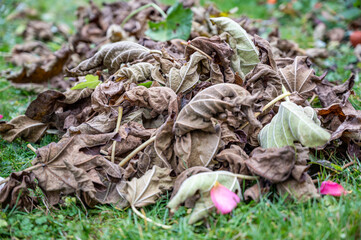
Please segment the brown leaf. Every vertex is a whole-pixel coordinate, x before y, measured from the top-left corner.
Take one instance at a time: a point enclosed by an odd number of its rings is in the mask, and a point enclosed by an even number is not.
[[[171,189],[173,185],[173,181],[169,174],[171,170],[166,168],[160,168],[156,166],[149,170],[140,178],[134,178],[129,182],[126,183],[125,189],[118,189],[119,195],[125,195],[127,200],[130,204],[136,207],[143,207],[154,203],[158,199],[160,195],[166,191]]]
[[[153,118],[157,116],[166,112],[169,117],[173,113],[177,115],[178,113],[178,104],[177,97],[173,90],[169,88],[163,87],[157,87],[147,88],[143,86],[138,86],[125,93],[127,97],[131,103],[137,106],[144,107],[151,109],[151,113],[150,114]]]
[[[252,109],[254,98],[243,88],[237,85],[225,83],[223,84],[217,84],[205,89],[197,94],[181,111],[178,116],[174,127],[175,135],[180,136],[194,130],[201,130],[205,132],[215,132],[214,125],[211,120],[213,118],[220,119],[225,122],[231,122],[230,126],[235,127],[239,127],[241,123],[243,123],[248,120],[252,125],[261,126],[257,119],[255,119]]]
[[[110,202],[115,203],[120,199],[100,199],[93,197],[91,185],[89,179],[91,180],[97,192],[105,193],[109,184],[119,182],[122,176],[120,169],[117,165],[110,162],[100,155],[95,155],[87,154],[85,150],[104,145],[113,138],[114,133],[109,134],[91,135],[79,135],[69,138],[63,138],[57,143],[52,143],[37,150],[37,158],[33,161],[33,165],[41,164],[42,166],[35,170],[33,172],[38,180],[39,185],[45,193],[48,198],[51,205],[57,204],[60,200],[60,194],[67,195],[81,191],[83,192],[82,188],[86,189],[86,203],[91,206],[97,202]],[[81,179],[82,183],[77,182]],[[95,169],[97,174],[93,173]]]
[[[263,177],[273,183],[277,183],[282,182],[288,179],[295,164],[295,153],[294,148],[290,146],[279,148],[272,148],[264,149],[260,147],[254,149],[250,155],[250,158],[246,160],[246,164],[250,171],[255,174]]]
[[[301,57],[297,56],[294,60],[292,65],[289,65],[283,68],[279,68],[279,75],[281,79],[282,83],[289,92],[297,92],[304,97],[308,97],[312,95],[312,91],[316,88],[316,84],[320,82],[320,78],[315,75],[314,70],[309,66],[311,65],[307,57]]]
[[[0,122],[0,133],[4,140],[11,142],[15,139],[19,137],[29,142],[37,142],[45,133],[49,125],[31,119],[26,116],[22,115],[15,118],[8,122]]]
[[[108,69],[111,74],[115,73],[119,69],[121,64],[125,63],[129,63],[135,60],[144,58],[151,54],[151,50],[148,49],[136,43],[126,41],[119,42],[108,44],[102,47],[95,55],[88,59],[83,61],[76,67],[68,71],[68,76],[81,76],[93,73],[97,71],[97,70]]]
[[[286,198],[290,200],[295,199],[302,202],[309,200],[307,199],[316,198],[316,199],[321,197],[320,196],[317,190],[312,181],[311,177],[307,174],[306,173],[305,181],[299,183],[296,179],[290,178],[286,181],[277,184],[277,190],[278,192],[281,196],[286,194],[290,195]]]
[[[220,152],[220,153],[215,156],[216,160],[221,163],[226,170],[229,169],[229,171],[238,174],[250,175],[246,165],[246,160],[248,159],[248,155],[242,150],[242,148],[236,145],[231,145],[230,149],[225,149]]]
[[[256,202],[259,202],[262,196],[263,195],[267,194],[270,190],[270,188],[269,186],[265,186],[265,185],[262,181],[259,183],[257,183],[250,187],[245,190],[244,195],[245,201],[249,201],[252,200]]]
[[[38,202],[35,197],[30,196],[29,188],[35,191],[36,186],[34,173],[23,171],[21,172],[11,173],[9,181],[0,190],[0,205],[5,208],[8,204],[11,209],[16,206],[24,209],[30,212]]]
[[[98,85],[91,96],[92,107],[94,111],[99,112],[99,113],[112,111],[114,113],[113,114],[117,115],[118,113],[117,107],[114,107],[113,104],[122,96],[125,91],[124,85],[120,82],[116,83],[111,81],[107,81],[109,82],[103,83]]]
[[[48,82],[52,78],[62,73],[65,64],[69,57],[71,52],[69,48],[66,46],[54,53],[54,57],[51,61],[41,62],[36,63],[32,64],[28,67],[23,67],[21,71],[8,76],[7,79],[15,83],[39,83]]]

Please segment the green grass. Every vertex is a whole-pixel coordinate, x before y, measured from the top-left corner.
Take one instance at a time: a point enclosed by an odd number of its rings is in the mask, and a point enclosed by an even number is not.
[[[206,224],[199,223],[194,225],[187,225],[187,209],[181,208],[172,217],[166,207],[168,196],[164,196],[154,205],[144,208],[147,216],[161,223],[174,225],[171,230],[164,230],[145,222],[134,214],[131,209],[120,210],[110,206],[100,205],[92,209],[84,210],[74,197],[66,197],[65,205],[49,210],[42,204],[30,213],[8,208],[0,212],[0,239],[190,239],[356,239],[361,239],[361,191],[359,190],[361,183],[360,175],[361,165],[356,158],[357,163],[337,175],[332,175],[324,169],[320,174],[319,181],[330,179],[343,184],[346,189],[352,191],[349,195],[338,198],[326,196],[318,201],[314,200],[303,203],[286,202],[284,198],[264,196],[260,203],[240,203],[231,215],[218,215],[215,211],[207,219]],[[0,138],[0,176],[6,177],[12,172],[22,170],[30,166],[35,154],[26,147],[27,141],[17,140],[10,144]],[[27,106],[37,94],[12,87],[4,79],[0,79],[0,113],[8,120],[24,113]],[[75,2],[68,0],[54,2],[42,0],[36,1],[26,0],[21,2],[39,10],[39,19],[69,24],[75,19],[74,10],[86,0]],[[348,45],[342,45],[333,51],[331,56],[315,69],[319,75],[325,68],[329,70],[328,79],[337,82],[345,81],[351,72],[347,67],[356,62],[352,48]],[[7,22],[5,18],[19,6],[18,1],[5,0],[0,9],[0,46],[0,52],[9,52],[13,45],[22,41],[16,34],[24,21]],[[302,47],[313,47],[312,28],[306,17],[281,17],[281,34],[283,38],[294,40]],[[266,19],[273,15],[279,17],[279,12],[271,12],[264,6],[258,6],[256,1],[245,1],[237,0],[227,1],[215,0],[222,11],[227,11],[235,6],[239,7],[238,14],[245,14],[254,18]],[[358,77],[354,89],[355,94],[350,100],[357,109],[361,109],[361,83]],[[59,139],[54,136],[46,135],[40,142],[34,145],[37,149]],[[0,71],[12,67],[0,56]],[[341,166],[355,159],[332,159],[335,163]],[[333,1],[331,7],[337,8],[341,1]],[[48,43],[53,50],[60,45]],[[42,194],[37,192],[40,198]]]

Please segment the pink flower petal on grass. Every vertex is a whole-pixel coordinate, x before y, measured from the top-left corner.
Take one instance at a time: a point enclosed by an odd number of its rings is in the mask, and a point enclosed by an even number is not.
[[[0,121],[3,117],[4,116],[0,114]]]
[[[229,190],[229,189],[222,185],[217,181],[213,187],[210,192],[211,198],[216,208],[218,213],[221,212],[222,214],[226,214],[231,212],[237,205],[240,201],[240,198],[233,192]]]
[[[321,183],[320,192],[321,194],[326,195],[339,196],[348,194],[347,193],[347,192],[340,184],[330,181],[325,181]]]

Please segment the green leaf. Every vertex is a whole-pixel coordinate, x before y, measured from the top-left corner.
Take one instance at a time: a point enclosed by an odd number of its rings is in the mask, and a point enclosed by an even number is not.
[[[321,146],[327,143],[331,135],[324,129],[320,126],[320,122],[317,118],[316,112],[310,107],[303,108],[291,102],[282,102],[277,113],[273,118],[271,122],[262,129],[258,136],[258,139],[262,148],[270,148],[275,147],[279,148],[285,146],[293,146],[296,140],[306,147],[316,147]]]
[[[148,22],[149,28],[146,32],[146,35],[152,39],[158,41],[167,41],[173,39],[179,39],[188,40],[191,30],[192,23],[193,13],[190,9],[183,8],[183,3],[177,2],[167,10],[167,17],[164,21],[158,22]]]
[[[147,88],[150,88],[153,82],[154,81],[149,81],[142,83],[138,84],[138,86],[143,86]]]
[[[230,172],[224,171],[216,171],[214,172],[206,172],[197,174],[192,176],[184,181],[181,186],[176,195],[170,201],[167,206],[173,211],[188,198],[193,196],[197,193],[199,193],[201,197],[197,201],[188,222],[190,225],[200,220],[208,215],[208,211],[212,209],[214,205],[210,197],[210,191],[214,185],[216,181],[223,185],[232,191],[237,192],[238,196],[242,199],[240,186],[236,175]]]
[[[256,66],[259,61],[259,52],[245,30],[236,22],[229,18],[225,17],[219,17],[217,18],[211,18],[211,22],[216,25],[222,35],[227,36],[227,41],[236,54],[233,54],[231,58],[231,65],[234,71],[239,73],[242,79],[244,79],[245,75],[251,71]]]
[[[72,90],[88,88],[95,89],[97,85],[98,85],[102,82],[99,80],[98,81],[99,77],[98,76],[90,75],[90,74],[85,76],[86,81],[85,82],[81,82],[79,83],[75,86],[70,89]]]

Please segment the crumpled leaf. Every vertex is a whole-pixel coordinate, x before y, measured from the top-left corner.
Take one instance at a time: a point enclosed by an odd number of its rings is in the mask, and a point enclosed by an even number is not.
[[[217,26],[221,33],[225,33],[229,34],[228,41],[231,47],[236,53],[232,55],[231,60],[231,64],[234,71],[238,73],[243,80],[245,75],[251,71],[259,61],[259,52],[245,30],[237,23],[231,19],[226,17],[219,17],[217,18],[211,18],[211,22]]]
[[[173,185],[173,181],[169,174],[171,170],[166,168],[160,168],[157,166],[153,166],[153,168],[149,170],[140,178],[133,178],[130,182],[126,182],[126,187],[123,189],[117,188],[119,194],[125,196],[131,206],[132,205],[135,207],[143,207],[154,203],[158,199],[160,195],[166,191],[171,189]]]
[[[99,154],[100,146],[104,145],[112,139],[115,134],[110,134],[88,135],[83,134],[68,138],[63,138],[57,143],[52,143],[37,150],[37,157],[32,163],[36,165],[40,164],[41,166],[33,171],[38,181],[39,185],[46,195],[51,206],[57,204],[61,199],[61,194],[66,195],[74,193],[82,193],[82,194],[87,205],[92,206],[99,202],[102,203],[112,203],[116,204],[121,203],[120,196],[107,191],[108,187],[111,191],[115,191],[114,187],[109,186],[117,183],[121,180],[122,176],[119,166],[107,160]],[[96,192],[93,191],[92,184]]]
[[[47,82],[53,77],[57,76],[63,72],[63,68],[69,57],[71,52],[69,48],[66,46],[54,53],[54,57],[52,60],[44,61],[32,64],[28,66],[23,67],[21,71],[12,74],[6,77],[7,79],[15,83],[40,83]]]
[[[36,187],[35,176],[33,173],[24,171],[20,171],[22,172],[11,173],[9,181],[0,189],[0,206],[5,208],[8,204],[12,208],[16,206],[24,209],[30,211],[33,209],[34,205],[38,203],[36,197],[32,197],[29,193],[29,189],[35,190]]]
[[[196,52],[191,55],[191,56],[189,61],[179,69],[175,67],[171,68],[169,74],[169,79],[167,83],[167,86],[172,89],[176,93],[185,92],[194,86],[198,82],[201,71],[202,66],[207,66],[208,64],[207,57],[200,53]]]
[[[165,20],[160,22],[148,22],[150,28],[144,33],[152,39],[158,41],[162,41],[164,42],[169,40],[178,38],[179,39],[187,40],[190,34],[191,30],[192,23],[193,13],[190,9],[183,8],[183,4],[178,1],[167,10],[167,16]]]
[[[312,95],[312,91],[316,88],[316,83],[320,82],[320,78],[314,75],[314,70],[309,66],[311,65],[307,57],[301,57],[297,56],[294,60],[292,65],[288,65],[283,68],[279,68],[279,74],[281,78],[282,83],[289,92],[297,92],[305,97]]]
[[[108,69],[111,74],[115,72],[119,69],[121,64],[131,62],[135,60],[144,58],[152,53],[152,51],[136,43],[131,42],[127,41],[118,42],[105,45],[92,57],[88,59],[83,61],[76,67],[70,70],[68,70],[68,74],[72,76],[80,76],[93,73],[97,71],[97,70]]]
[[[287,199],[291,199],[293,198],[302,202],[314,198],[320,198],[320,195],[319,195],[317,190],[312,181],[312,179],[307,173],[305,179],[302,183],[292,178],[290,178],[286,181],[277,184],[277,189],[278,193],[282,196],[286,194],[288,194],[288,195]]]
[[[115,81],[129,80],[129,82],[138,83],[138,82],[142,82],[146,80],[151,79],[152,73],[153,70],[155,66],[152,64],[145,62],[141,62],[128,67],[123,67],[118,70],[110,79],[114,80]]]
[[[270,148],[274,147],[279,148],[285,146],[293,146],[295,141],[299,141],[303,145],[309,147],[314,147],[321,146],[327,143],[330,138],[330,134],[320,126],[320,123],[314,110],[310,107],[303,108],[291,102],[281,102],[278,113],[274,116],[271,122],[264,127],[258,135],[258,139],[262,148]]]
[[[254,116],[252,110],[252,106],[254,98],[243,88],[235,84],[224,83],[214,85],[205,89],[200,92],[182,109],[177,118],[174,128],[175,133],[177,136],[181,136],[193,130],[201,130],[205,132],[215,132],[214,125],[211,120],[213,118],[219,118],[226,122],[236,125],[238,128],[242,121],[246,121],[245,118],[253,125],[259,126],[260,124]]]
[[[95,89],[97,85],[98,85],[102,82],[99,80],[99,76],[96,76],[88,74],[88,75],[85,76],[85,82],[81,82],[76,85],[70,89],[73,90],[86,88]]]
[[[4,140],[11,142],[15,139],[19,137],[29,142],[37,142],[45,133],[48,127],[48,125],[36,120],[33,120],[24,115],[22,115],[15,118],[8,122],[0,121],[0,133]]]
[[[176,195],[170,201],[167,206],[170,210],[174,212],[178,206],[179,206],[190,197],[194,196],[198,191],[201,195],[200,199],[197,202],[187,223],[192,224],[198,221],[207,216],[209,211],[214,207],[214,205],[210,197],[210,190],[214,185],[216,181],[217,181],[226,187],[230,190],[237,193],[238,196],[242,199],[240,186],[237,177],[233,174],[229,172],[225,171],[217,171],[213,172],[208,172],[196,174],[184,181]]]
[[[167,111],[169,117],[173,113],[178,114],[178,107],[177,96],[174,91],[169,88],[165,87],[157,87],[147,88],[143,86],[138,86],[126,92],[126,96],[129,101],[133,104],[137,106],[150,108],[152,110],[150,114],[153,118],[160,114],[163,114],[163,112]]]
[[[248,168],[251,172],[264,178],[268,180],[273,183],[283,182],[288,179],[291,174],[293,168],[295,164],[295,152],[293,147],[289,146],[278,148],[269,148],[265,149],[259,148],[254,149],[250,155],[250,158],[245,161]]]
[[[222,150],[221,152],[217,154],[215,158],[218,162],[222,163],[223,167],[223,168],[220,169],[228,169],[228,171],[238,174],[248,175],[250,173],[249,172],[246,165],[246,159],[248,159],[249,158],[242,148],[236,145],[231,145],[231,147],[227,149]]]

